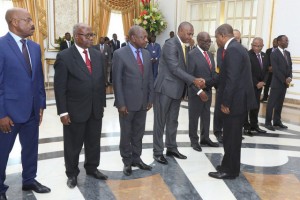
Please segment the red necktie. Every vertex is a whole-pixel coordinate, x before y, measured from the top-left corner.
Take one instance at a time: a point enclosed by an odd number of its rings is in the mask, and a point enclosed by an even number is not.
[[[26,63],[26,69],[31,77],[32,74],[32,71],[31,66],[29,54],[26,46],[26,40],[24,39],[19,40],[21,41],[22,45],[22,53],[25,59]]]
[[[224,60],[225,55],[225,51],[227,50],[223,49],[222,54],[222,60]]]
[[[86,50],[83,51],[83,52],[85,55],[85,62],[89,72],[90,72],[90,75],[92,73],[92,69],[91,62],[89,58]]]
[[[139,68],[140,71],[143,76],[144,73],[144,67],[141,59],[139,53],[141,51],[138,50],[136,51],[137,55],[137,61]]]
[[[211,62],[208,55],[206,51],[203,52],[205,56],[205,58],[210,67],[210,71],[212,67]]]

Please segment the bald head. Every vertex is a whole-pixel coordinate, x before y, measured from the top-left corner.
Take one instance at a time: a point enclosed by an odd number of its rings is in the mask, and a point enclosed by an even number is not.
[[[8,25],[9,30],[15,34],[21,37],[21,38],[25,38],[29,36],[33,35],[35,29],[34,24],[32,20],[31,16],[27,10],[22,8],[14,8],[7,10],[5,17],[6,21]]]
[[[148,37],[147,31],[146,33],[145,29],[140,26],[136,25],[135,25],[131,27],[128,33],[129,36],[129,40],[132,45],[137,49],[141,48],[145,48],[145,47],[148,42],[147,35]]]
[[[202,32],[198,33],[197,37],[197,41],[200,48],[204,51],[208,51],[210,47],[211,43],[211,39],[209,34],[206,32]]]
[[[178,35],[180,39],[183,43],[189,43],[192,38],[194,33],[194,29],[192,24],[188,22],[183,22],[179,25],[178,30]]]
[[[263,39],[260,37],[255,37],[252,42],[251,44],[252,48],[252,49],[256,54],[260,53],[264,45],[263,43]]]

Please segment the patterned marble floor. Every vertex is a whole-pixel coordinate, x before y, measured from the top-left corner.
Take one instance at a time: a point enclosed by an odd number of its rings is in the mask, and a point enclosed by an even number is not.
[[[101,199],[105,200],[114,199],[120,200],[153,199],[184,199],[188,200],[209,199],[213,200],[250,199],[300,199],[300,121],[291,119],[286,109],[291,109],[299,118],[299,108],[284,108],[288,129],[284,130],[269,131],[265,134],[256,135],[252,137],[245,136],[242,146],[241,167],[241,174],[236,180],[217,180],[209,177],[208,172],[215,171],[215,167],[220,163],[223,155],[223,147],[213,148],[204,146],[202,152],[196,152],[190,146],[188,134],[188,121],[187,102],[182,102],[180,113],[177,139],[179,147],[179,151],[188,157],[185,161],[168,157],[169,165],[162,165],[154,161],[152,157],[152,142],[153,110],[148,112],[145,136],[143,140],[143,151],[142,160],[153,167],[153,171],[144,171],[134,168],[133,174],[129,177],[124,176],[122,172],[123,166],[119,151],[119,127],[117,110],[113,106],[113,95],[107,95],[107,106],[104,113],[101,143],[101,159],[99,169],[110,178],[106,181],[96,180],[86,175],[83,166],[84,150],[80,157],[80,166],[81,172],[78,178],[78,186],[70,190],[66,185],[66,180],[63,155],[62,126],[56,113],[55,101],[48,101],[48,106],[44,113],[44,120],[40,130],[39,160],[38,167],[38,180],[52,189],[50,194],[39,194],[32,192],[22,192],[21,187],[20,145],[17,140],[10,156],[7,171],[7,178],[6,182],[10,187],[7,193],[8,199],[13,200],[23,199],[34,200],[80,200],[84,199],[91,200]],[[264,123],[264,118],[259,118],[260,123]],[[215,137],[211,134],[211,139],[216,141]]]

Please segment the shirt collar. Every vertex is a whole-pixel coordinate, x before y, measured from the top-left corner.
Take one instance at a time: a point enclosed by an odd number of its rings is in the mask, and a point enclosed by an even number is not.
[[[10,31],[9,32],[10,34],[14,39],[17,43],[20,42],[21,39],[24,39]],[[26,41],[27,44],[27,39],[24,38]]]
[[[234,38],[235,37],[230,38],[225,44],[224,49],[226,50],[229,44]]]
[[[181,40],[179,36],[177,34],[177,37],[179,40],[181,44],[181,46],[184,44]]]
[[[84,50],[86,50],[88,53],[89,55],[88,47],[87,49],[84,49],[80,47],[75,43],[75,45],[78,51],[82,54]]]

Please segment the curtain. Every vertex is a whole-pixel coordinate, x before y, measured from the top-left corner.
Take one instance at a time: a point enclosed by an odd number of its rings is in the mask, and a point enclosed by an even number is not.
[[[124,10],[122,11],[122,15],[123,29],[125,34],[127,35],[130,28],[130,27],[134,25],[133,19],[137,17],[139,15],[140,9],[139,10],[140,6],[139,5],[140,1],[138,0],[134,0],[136,1],[130,2],[132,3],[131,7],[126,10]]]
[[[47,21],[46,4],[45,0],[37,0],[39,1],[31,0],[12,0],[14,7],[18,7],[27,9],[29,13],[30,13],[34,23],[35,27],[35,31],[31,39],[37,43],[41,46],[42,56],[42,62],[44,59],[44,52],[45,50],[44,45],[44,41],[47,37]]]
[[[111,9],[103,2],[100,0],[90,0],[89,11],[89,24],[96,35],[96,40],[95,38],[94,42],[98,43],[100,37],[104,37],[107,35],[110,18],[111,13]]]

